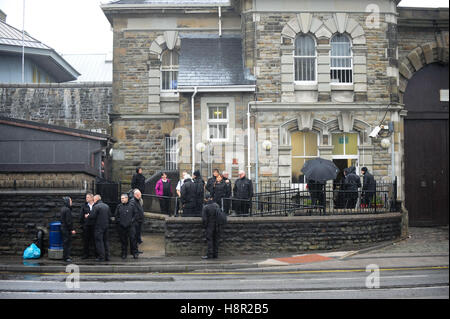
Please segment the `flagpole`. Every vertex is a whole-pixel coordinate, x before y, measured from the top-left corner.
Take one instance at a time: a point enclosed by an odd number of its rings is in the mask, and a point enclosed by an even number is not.
[[[22,83],[25,83],[25,52],[24,35],[25,17],[25,1],[27,0],[23,0],[23,16],[22,35]]]

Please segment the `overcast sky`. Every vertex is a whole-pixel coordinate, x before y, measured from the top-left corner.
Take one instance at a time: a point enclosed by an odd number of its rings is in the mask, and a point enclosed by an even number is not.
[[[107,53],[112,51],[112,32],[108,21],[100,8],[100,4],[111,2],[107,0],[26,0],[25,23],[25,30],[33,37],[56,50],[59,53],[65,54],[78,53]],[[0,9],[7,14],[7,23],[21,30],[22,28],[22,10],[23,0],[0,0]],[[448,7],[448,0],[402,0],[400,6],[443,7]]]

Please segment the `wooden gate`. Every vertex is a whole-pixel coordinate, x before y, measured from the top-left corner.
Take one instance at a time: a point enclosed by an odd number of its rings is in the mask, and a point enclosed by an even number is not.
[[[449,187],[448,163],[449,155],[448,102],[441,101],[441,90],[448,89],[448,65],[430,64],[416,73],[409,82],[404,97],[405,106],[408,112],[405,122],[404,158],[405,162],[405,205],[409,212],[410,226],[421,226],[444,225],[448,224],[449,208],[449,201],[448,197]]]

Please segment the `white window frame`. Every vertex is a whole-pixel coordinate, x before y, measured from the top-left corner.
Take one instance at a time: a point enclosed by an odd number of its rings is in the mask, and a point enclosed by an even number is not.
[[[208,102],[207,105],[207,133],[208,141],[213,142],[225,142],[229,140],[230,114],[230,108],[228,103],[212,103]],[[226,124],[226,128],[225,131],[226,137],[224,138],[211,138],[210,129],[210,125],[223,125]],[[227,115],[227,119],[210,119],[210,110],[214,107],[222,107],[226,108]]]
[[[318,83],[317,81],[318,75],[317,47],[317,43],[315,38],[309,34],[300,34],[295,40],[294,45],[295,47],[293,53],[294,61],[293,65],[294,79],[294,83],[300,85],[314,85]],[[308,81],[296,80],[297,71],[296,69],[296,65],[297,59],[304,59],[307,58],[314,58],[314,76],[315,80]],[[298,37],[302,37],[309,38],[313,41],[314,45],[314,56],[297,56],[296,54],[297,48],[296,46]]]
[[[341,33],[336,33],[330,40],[330,46],[334,45],[333,44],[332,40],[337,36],[343,36],[347,38],[349,42],[348,42],[350,46],[350,56],[333,56],[332,53],[332,49],[330,49],[330,84],[333,85],[346,85],[350,86],[353,85],[354,81],[353,59],[353,49],[352,40],[348,35]],[[351,82],[334,82],[331,76],[333,72],[333,70],[350,70],[351,72]],[[333,67],[332,64],[332,60],[335,59],[347,59],[350,58],[350,67]],[[340,42],[338,43],[342,43],[344,42]]]
[[[356,134],[357,138],[357,154],[355,155],[347,155],[346,152],[346,145],[344,142],[343,147],[344,155],[332,155],[332,159],[356,159],[358,163],[358,167],[359,165],[359,159],[360,153],[359,155],[360,141],[360,136],[358,132],[350,131],[352,132],[335,132],[331,133],[332,135],[335,134],[344,134],[344,136],[347,134]],[[331,135],[331,141],[333,140]]]
[[[178,55],[178,60],[179,58],[179,53],[175,50],[165,50],[161,55],[161,66],[160,71],[161,73],[160,90],[163,93],[177,93],[178,82],[179,70],[179,64],[175,65],[174,63],[173,65],[173,55],[174,53]],[[171,79],[176,71],[177,79],[177,87],[175,88],[167,89],[163,89],[163,82],[164,76],[162,75],[166,72],[167,72],[171,74]],[[168,66],[164,66],[162,62],[163,60],[163,56],[166,54],[170,54],[170,65]]]

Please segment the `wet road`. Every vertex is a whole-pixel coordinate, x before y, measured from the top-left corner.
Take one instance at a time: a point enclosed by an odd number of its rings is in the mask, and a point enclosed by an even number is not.
[[[147,298],[156,299],[254,299],[287,299],[360,298],[376,299],[393,298],[449,298],[449,274],[448,267],[402,267],[393,269],[383,268],[375,269],[371,272],[364,269],[342,269],[315,271],[277,271],[269,272],[193,273],[139,274],[80,274],[79,278],[66,274],[38,274],[20,275],[3,273],[0,277],[0,299],[28,299],[67,298],[71,299],[86,298],[110,299],[114,298],[131,299]]]

